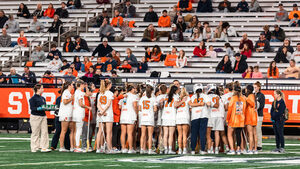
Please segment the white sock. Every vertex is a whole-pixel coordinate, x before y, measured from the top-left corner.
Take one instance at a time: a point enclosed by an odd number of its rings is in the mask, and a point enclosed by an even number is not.
[[[172,146],[169,146],[169,151],[172,151]]]
[[[182,150],[187,151],[187,148],[185,148]]]
[[[166,146],[165,145],[164,150],[168,150],[168,147]]]

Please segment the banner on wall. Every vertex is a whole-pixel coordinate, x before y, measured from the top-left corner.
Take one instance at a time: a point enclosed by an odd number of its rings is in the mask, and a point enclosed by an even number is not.
[[[33,90],[30,88],[0,88],[0,118],[29,118],[30,116],[29,100],[33,95]],[[284,92],[286,104],[290,114],[288,122],[293,123],[300,123],[300,107],[299,103],[300,97],[300,91],[289,91],[285,90]],[[261,92],[265,94],[264,122],[270,122],[270,112],[272,104],[274,100],[274,90],[265,90]],[[58,89],[52,89],[54,88],[49,89],[45,88],[42,96],[46,98],[47,104],[54,104],[56,99],[58,96]],[[48,118],[54,118],[53,112],[46,112]]]

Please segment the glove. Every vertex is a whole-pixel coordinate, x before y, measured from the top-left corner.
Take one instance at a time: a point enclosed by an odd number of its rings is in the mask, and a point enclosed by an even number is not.
[[[41,107],[39,107],[38,106],[37,111],[41,111],[45,109]]]

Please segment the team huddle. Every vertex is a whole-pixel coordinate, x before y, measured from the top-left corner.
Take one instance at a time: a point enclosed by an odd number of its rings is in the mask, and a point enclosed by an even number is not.
[[[254,88],[261,89],[261,85],[258,81],[253,85],[247,85],[243,90],[238,82],[226,84],[225,88],[212,84],[205,86],[201,84],[195,84],[191,96],[187,91],[185,87],[180,85],[179,81],[175,80],[168,88],[166,84],[157,84],[153,81],[149,81],[145,84],[138,85],[130,84],[126,84],[124,88],[116,87],[107,79],[101,81],[100,89],[96,93],[96,87],[92,84],[87,84],[80,80],[75,83],[67,82],[63,84],[60,108],[58,112],[59,120],[61,123],[60,146],[59,152],[92,152],[91,140],[95,134],[95,147],[96,153],[126,153],[133,154],[138,152],[141,154],[203,154],[218,154],[222,152],[229,154],[257,154],[257,135],[256,128],[258,121],[257,109],[259,105],[255,98]],[[66,133],[69,128],[70,132],[70,150],[64,149],[64,142]],[[74,85],[76,89],[73,95]]]

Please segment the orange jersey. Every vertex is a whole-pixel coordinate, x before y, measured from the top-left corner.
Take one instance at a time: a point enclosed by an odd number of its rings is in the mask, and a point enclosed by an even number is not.
[[[255,96],[254,94],[250,94],[246,99],[246,103],[245,120],[245,125],[247,125],[256,126],[257,124],[257,112],[255,106]]]
[[[152,54],[151,57],[152,60],[153,58],[153,62],[159,62],[160,61],[161,53],[157,54],[156,56],[156,54]]]
[[[123,22],[123,17],[120,16],[112,18],[111,22],[111,26],[115,27],[122,26]],[[118,19],[119,21],[119,26],[118,23]]]
[[[166,66],[176,66],[176,59],[179,57],[176,55],[170,54],[169,53],[166,57],[164,64]]]
[[[274,76],[273,71],[271,77],[270,75],[270,70],[268,67],[267,73],[267,77],[270,78],[279,78],[279,71],[277,67],[276,66],[275,74]]]
[[[88,96],[84,96],[84,101],[85,105],[90,107],[91,105],[90,100]],[[85,108],[85,116],[83,121],[88,122],[89,113],[89,109]],[[93,117],[92,116],[92,112],[90,112],[90,121],[91,121]]]
[[[86,63],[84,63],[85,68],[85,72],[88,72],[90,67],[93,66],[93,63],[90,61]]]
[[[191,0],[189,0],[188,7],[187,9],[186,7],[186,11],[192,11],[192,4]],[[179,4],[180,2],[178,0],[177,6],[177,10],[180,11]]]
[[[240,96],[240,98],[237,97],[239,96],[232,96],[231,100],[230,100],[228,108],[228,112],[227,116],[226,121],[228,124],[228,126],[235,128],[240,127],[244,127],[246,106],[246,99],[244,96]]]
[[[164,16],[166,17],[162,16],[161,16],[158,21],[158,26],[161,27],[170,27],[171,25],[171,20],[170,16]]]
[[[119,123],[120,121],[120,117],[121,111],[119,107],[119,104],[118,104],[120,100],[124,98],[123,95],[119,95],[118,97],[114,97],[113,101],[112,101],[114,120],[115,123]]]

